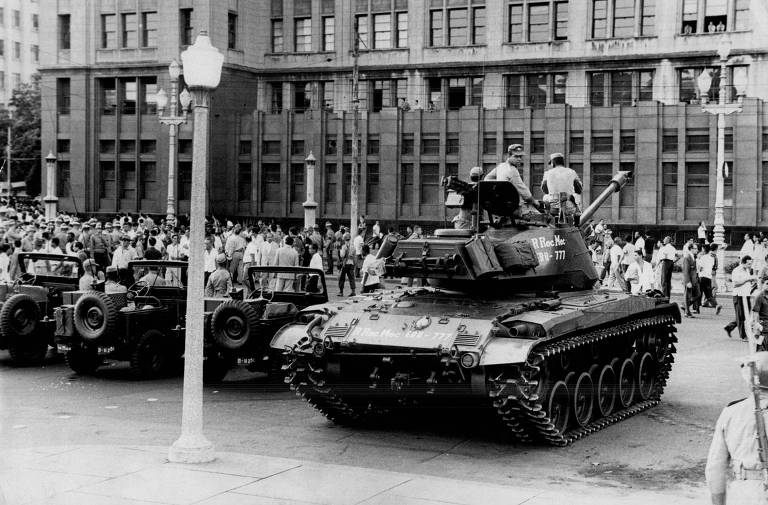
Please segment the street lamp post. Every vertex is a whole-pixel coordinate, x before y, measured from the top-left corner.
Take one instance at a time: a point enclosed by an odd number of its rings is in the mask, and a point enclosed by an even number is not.
[[[46,157],[46,195],[43,200],[44,202],[45,215],[46,221],[50,223],[52,221],[56,218],[58,201],[56,183],[56,163],[57,159],[50,150],[49,153]]]
[[[166,114],[166,106],[169,101],[169,97],[163,89],[158,90],[157,95],[158,118],[160,123],[169,125],[168,187],[167,196],[166,223],[175,223],[176,211],[177,147],[177,134],[178,126],[186,122],[191,98],[190,93],[185,89],[178,95],[178,84],[181,68],[175,58],[169,66],[169,71],[171,88],[170,97],[170,106]],[[177,103],[181,103],[181,114],[178,113]]]
[[[9,203],[12,195],[12,173],[11,169],[12,161],[11,163],[12,155],[12,133],[13,117],[15,110],[14,106],[10,105],[7,109],[9,122],[7,128],[6,160],[6,170],[7,188],[8,193],[7,195]]]
[[[717,115],[717,122],[718,138],[717,145],[716,188],[714,222],[713,221],[714,242],[718,247],[717,257],[718,265],[716,276],[719,288],[724,291],[726,286],[724,264],[724,184],[725,158],[725,116],[742,110],[741,101],[728,103],[727,94],[727,67],[742,59],[738,57],[729,59],[730,47],[729,41],[724,41],[718,51],[720,65],[718,95],[718,103],[707,104],[707,98],[712,80],[710,72],[704,71],[700,74],[697,82],[702,99],[702,108],[703,112]]]
[[[302,204],[304,208],[304,225],[305,229],[314,227],[316,223],[316,211],[318,204],[315,200],[314,196],[315,170],[316,160],[311,150],[305,161],[307,172],[307,178],[306,201]]]
[[[201,31],[194,44],[181,54],[186,81],[193,95],[194,105],[193,113],[194,123],[192,175],[190,202],[190,248],[188,268],[187,309],[185,336],[182,429],[180,438],[174,442],[169,451],[169,460],[174,462],[197,463],[212,461],[215,457],[213,445],[203,434],[203,355],[204,333],[203,321],[204,297],[204,251],[203,247],[205,226],[207,179],[210,93],[219,85],[224,57],[210,42],[207,32]]]

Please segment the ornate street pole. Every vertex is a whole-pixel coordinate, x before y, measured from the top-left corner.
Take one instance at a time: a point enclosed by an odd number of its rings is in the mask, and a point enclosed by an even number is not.
[[[194,44],[181,54],[185,72],[185,79],[194,97],[194,123],[192,180],[190,200],[190,249],[188,269],[187,304],[185,336],[183,396],[181,437],[169,449],[169,460],[173,462],[200,463],[212,461],[215,457],[213,445],[203,434],[203,406],[204,284],[204,251],[203,247],[205,228],[208,151],[210,93],[219,85],[224,56],[211,45],[207,32],[201,31]]]
[[[160,123],[169,125],[168,187],[167,194],[166,222],[173,224],[176,218],[177,154],[177,134],[178,126],[186,122],[191,99],[190,93],[185,89],[178,96],[178,84],[181,68],[176,60],[173,60],[169,66],[169,71],[171,87],[170,100],[170,107],[167,114],[165,109],[169,99],[168,95],[161,88],[157,93],[158,118]],[[178,102],[181,102],[181,114],[178,113]]]
[[[316,223],[316,211],[318,204],[315,200],[314,196],[315,170],[316,160],[311,150],[305,161],[307,170],[306,181],[306,201],[302,204],[304,208],[304,225],[305,229],[314,227]]]
[[[50,222],[56,219],[57,207],[58,200],[56,182],[56,158],[50,150],[49,153],[46,157],[46,195],[43,200],[44,204],[46,222]]]
[[[728,103],[727,93],[728,75],[727,76],[728,66],[742,59],[738,57],[729,60],[730,44],[726,39],[718,50],[720,69],[718,95],[718,104],[707,104],[706,99],[712,80],[711,75],[705,71],[698,77],[698,85],[701,95],[703,104],[702,108],[703,112],[717,115],[717,127],[718,131],[717,152],[715,208],[713,227],[714,237],[713,241],[718,247],[717,257],[719,262],[716,276],[719,289],[724,291],[726,286],[724,258],[725,247],[724,234],[724,182],[725,160],[725,116],[742,110],[741,102]]]

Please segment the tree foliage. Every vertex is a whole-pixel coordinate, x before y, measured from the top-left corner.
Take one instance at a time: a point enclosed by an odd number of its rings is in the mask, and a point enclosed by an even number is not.
[[[11,127],[11,166],[12,182],[24,181],[27,185],[27,192],[31,197],[40,194],[41,186],[41,108],[40,77],[36,73],[28,83],[23,83],[13,91],[10,105],[16,108],[11,116],[8,108],[0,109],[0,141],[3,147],[3,158],[5,162],[5,147],[7,143],[7,134],[9,123]],[[0,173],[0,181],[7,181],[6,165]]]

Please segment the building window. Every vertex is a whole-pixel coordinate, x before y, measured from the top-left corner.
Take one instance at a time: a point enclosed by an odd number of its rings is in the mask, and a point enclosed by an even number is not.
[[[651,100],[653,96],[653,85],[654,75],[652,70],[631,70],[629,71],[593,72],[588,74],[590,106],[634,105],[640,100]]]
[[[543,108],[548,104],[565,103],[565,94],[567,74],[545,74],[508,75],[505,79],[506,99],[506,108],[522,108],[528,106],[536,109]]]
[[[763,161],[762,164],[762,200],[761,205],[763,209],[768,209],[768,161]]]
[[[39,46],[37,45],[32,45],[30,49],[31,54],[33,62],[38,64],[39,60]]]
[[[352,154],[352,149],[353,145],[351,137],[346,137],[343,142],[343,155],[348,156]],[[361,153],[361,140],[358,138],[357,142],[358,146],[358,153]]]
[[[58,33],[59,49],[64,50],[70,50],[70,14],[58,15]]]
[[[58,78],[56,82],[57,84],[57,113],[60,115],[69,115],[71,106],[70,83],[70,78]]]
[[[475,44],[485,44],[486,38],[486,22],[485,7],[472,7],[470,0],[432,0],[432,8],[429,13],[430,35],[429,46],[449,46],[454,47]]]
[[[508,30],[507,41],[511,43],[532,42],[547,42],[553,40],[567,40],[568,1],[540,0],[511,0],[508,5]]]
[[[680,33],[685,35],[697,33],[714,33],[735,30],[744,30],[749,28],[749,0],[683,0],[683,9],[682,22]]]
[[[656,0],[642,0],[641,14],[642,18],[640,28],[640,36],[653,36],[656,34],[655,27],[655,22]]]
[[[137,47],[138,43],[137,34],[137,17],[135,13],[122,13],[122,48],[129,48]]]
[[[100,85],[100,107],[102,115],[115,115],[117,108],[117,94],[114,79],[103,79],[99,81]]]
[[[510,146],[514,144],[519,144],[523,145],[524,143],[523,132],[510,132],[504,134],[504,140],[503,147],[506,152]]]
[[[13,57],[16,61],[21,59],[21,43],[19,42],[13,42]]]
[[[440,149],[440,141],[438,137],[431,137],[423,136],[421,142],[421,155],[439,155]]]
[[[262,146],[262,154],[267,156],[272,155],[276,155],[274,156],[280,155],[281,148],[281,144],[280,140],[264,140]]]
[[[240,140],[238,154],[241,156],[249,156],[251,155],[252,147],[252,142],[249,140]]]
[[[635,152],[635,132],[630,130],[621,132],[620,141],[620,152],[625,153],[631,153]]]
[[[337,152],[337,140],[336,136],[327,136],[325,143],[325,154],[328,156],[336,156]]]
[[[686,208],[705,208],[709,207],[709,162],[688,162],[686,165]]]
[[[293,84],[294,95],[293,108],[296,113],[302,113],[306,110],[312,108],[312,84],[308,82],[297,82]]]
[[[4,11],[5,11],[4,7],[0,7],[0,25],[4,25]]]
[[[156,176],[157,178],[156,162],[152,161],[142,161],[140,164],[140,192],[139,199],[154,199],[156,195]]]
[[[32,14],[31,17],[32,24],[32,28],[34,31],[38,31],[39,27],[39,18],[38,14]]]
[[[136,79],[132,78],[127,79],[120,79],[120,93],[121,113],[124,115],[136,115],[137,87]]]
[[[387,49],[391,48],[391,37],[392,35],[391,14],[373,14],[373,48],[378,49]]]
[[[18,89],[21,83],[21,74],[19,73],[12,73],[12,89]]]
[[[602,193],[610,184],[612,177],[612,163],[591,163],[590,189],[590,193],[593,199],[594,198]]]
[[[306,197],[305,190],[305,171],[303,163],[294,163],[290,165],[291,169],[290,186],[290,203],[300,203],[304,201]]]
[[[619,193],[619,207],[629,207],[631,208],[635,206],[635,189],[634,178],[630,177],[625,186]],[[635,164],[632,162],[624,162],[619,164],[619,170],[624,171],[634,172],[635,168]]]
[[[136,141],[131,139],[121,139],[119,144],[120,148],[120,154],[125,154],[132,155],[136,153]]]
[[[179,154],[189,155],[193,155],[193,143],[192,139],[184,138],[180,138],[177,140],[178,150]]]
[[[332,16],[323,17],[323,51],[334,51],[335,47],[335,18]]]
[[[4,39],[0,39],[0,56],[4,56],[5,54],[5,41]]]
[[[334,81],[326,81],[322,83],[323,97],[323,108],[327,111],[332,112],[334,108]]]
[[[143,155],[154,155],[156,152],[156,140],[152,139],[141,139],[140,142],[140,153]]]
[[[233,12],[228,12],[228,49],[237,49],[237,33],[238,15]]]
[[[397,31],[396,38],[397,48],[403,48],[408,46],[408,12],[397,12],[396,15],[397,23],[396,29]]]
[[[349,204],[351,201],[351,188],[352,172],[352,168],[351,164],[342,164],[342,204]]]
[[[126,200],[134,200],[136,197],[136,163],[133,161],[121,161],[119,164],[120,173],[119,190],[119,198]]]
[[[303,156],[305,153],[305,147],[304,140],[298,139],[300,140],[291,140],[291,155],[296,156]]]
[[[593,39],[616,38],[626,38],[638,35],[649,36],[655,34],[655,0],[592,0],[592,29],[591,34]],[[639,1],[640,9],[636,11],[636,5]],[[609,19],[613,21],[609,26]]]
[[[178,162],[178,173],[177,192],[179,200],[189,200],[191,196],[192,176],[192,163],[188,161]]]
[[[12,17],[13,27],[16,28],[20,28],[21,26],[21,14],[19,10],[13,10],[12,13]]]
[[[676,129],[664,129],[662,139],[662,152],[677,152],[678,148],[678,135]]]
[[[459,136],[456,132],[456,134],[447,134],[446,141],[446,155],[452,155],[457,156],[460,152],[460,147]]]
[[[702,72],[708,72],[711,76],[711,85],[706,100],[710,102],[717,102],[719,98],[720,72],[720,68],[682,68],[678,70],[679,86],[679,101],[686,103],[694,103],[695,100],[701,98],[698,90],[697,81]],[[728,76],[728,84],[726,87],[726,101],[732,101],[736,99],[736,90],[732,83],[739,79],[747,82],[748,66],[731,66],[727,68]]]
[[[401,165],[401,204],[413,204],[414,174],[414,165],[409,163]]]
[[[268,87],[270,98],[270,113],[275,114],[280,114],[282,111],[283,98],[282,93],[282,83],[269,83]]]
[[[708,130],[689,130],[686,135],[686,152],[709,152],[710,143]]]
[[[282,177],[280,173],[281,169],[279,163],[267,163],[262,165],[263,174],[262,191],[262,201],[267,202],[280,202],[282,190],[280,181]]]
[[[439,164],[435,163],[422,163],[420,166],[420,204],[438,204],[440,191]]]
[[[496,135],[492,135],[486,134],[483,139],[483,154],[488,155],[496,155],[497,143]]]
[[[142,12],[142,47],[157,47],[157,12]]]
[[[116,48],[117,41],[116,40],[116,23],[117,23],[115,14],[103,14],[101,17],[101,48],[108,49]]]
[[[735,0],[734,5],[734,30],[741,31],[749,29],[749,0]]]
[[[193,30],[192,19],[193,9],[186,8],[184,9],[180,9],[179,14],[180,41],[180,45],[184,46],[193,45]]]
[[[579,135],[571,134],[569,141],[569,153],[573,155],[583,155],[584,151],[584,139],[583,135]]]
[[[355,19],[357,34],[357,41],[359,44],[359,46],[365,49],[370,49],[370,45],[368,37],[369,31],[368,23],[369,19],[367,15],[357,15]]]
[[[58,197],[71,197],[70,186],[70,162],[65,160],[59,160],[56,165],[56,169],[57,183],[56,188]]]
[[[337,184],[337,165],[334,163],[329,163],[325,165],[326,180],[325,189],[325,199],[326,203],[335,203],[337,200],[336,188]]]
[[[373,156],[378,156],[380,152],[380,140],[379,135],[369,135],[367,141],[367,154]]]
[[[298,18],[294,20],[295,35],[294,33],[294,46],[296,52],[310,52],[312,48],[311,18]]]
[[[141,113],[147,115],[152,115],[157,114],[157,104],[156,100],[157,88],[156,77],[145,77],[140,80],[141,90]]]
[[[385,80],[379,80],[369,81],[369,85],[371,98],[370,103],[371,111],[376,112],[380,111],[383,107],[394,107],[398,105],[400,99],[406,99],[406,89],[407,81],[404,79],[387,79]]]
[[[275,53],[284,52],[284,27],[282,19],[273,19],[271,23],[271,51]]]
[[[409,156],[414,154],[414,135],[411,133],[403,133],[401,141],[401,155]],[[768,147],[765,149],[768,150]]]
[[[56,152],[60,154],[65,153],[70,153],[71,146],[70,139],[57,139],[57,150]]]
[[[678,162],[664,162],[662,165],[662,207],[675,209],[677,206],[677,184]]]
[[[115,182],[116,180],[115,165],[114,161],[100,161],[99,166],[100,177],[99,178],[99,194],[100,198],[114,198],[115,194]]]
[[[544,153],[545,147],[545,141],[544,132],[531,132],[531,148],[530,152],[533,154],[540,154]]]
[[[99,139],[99,154],[115,154],[115,141],[111,139]]]
[[[612,132],[608,131],[594,131],[592,137],[592,153],[608,153],[612,152],[613,148],[613,139]]]
[[[379,171],[379,165],[377,164],[367,163],[366,194],[366,202],[370,204],[378,204],[380,201],[379,190],[380,192]]]

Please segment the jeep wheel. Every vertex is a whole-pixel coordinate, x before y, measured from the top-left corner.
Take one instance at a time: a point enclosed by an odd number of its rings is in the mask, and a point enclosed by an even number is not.
[[[12,296],[5,302],[0,310],[0,329],[14,364],[19,365],[38,365],[42,363],[47,352],[48,344],[47,339],[43,337],[38,330],[38,323],[41,317],[37,302],[30,296],[23,294],[17,294]]]
[[[220,347],[230,350],[236,350],[241,348],[246,344],[258,325],[259,319],[258,313],[251,305],[239,300],[229,300],[216,307],[211,319],[211,329],[214,340]]]
[[[235,364],[234,358],[227,355],[212,352],[210,355],[206,356],[203,365],[203,382],[206,384],[211,384],[220,383]]]
[[[102,358],[98,354],[98,349],[94,346],[88,346],[81,344],[76,344],[65,354],[65,360],[72,371],[80,375],[89,375],[94,373],[95,371],[103,362]]]
[[[108,334],[114,333],[117,325],[118,315],[118,310],[112,299],[104,293],[93,291],[89,291],[78,299],[74,307],[73,322],[78,333],[84,340],[92,342]]]
[[[139,379],[153,379],[161,377],[169,373],[173,360],[170,350],[168,339],[163,333],[157,330],[148,330],[141,337],[131,355],[130,364],[131,369],[135,377]]]

